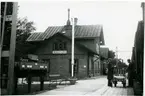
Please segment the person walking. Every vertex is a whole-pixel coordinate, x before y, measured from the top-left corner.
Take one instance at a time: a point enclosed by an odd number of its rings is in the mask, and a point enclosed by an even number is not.
[[[110,60],[108,66],[108,72],[107,76],[108,82],[108,86],[112,87],[112,83],[113,75],[113,67],[112,60]]]

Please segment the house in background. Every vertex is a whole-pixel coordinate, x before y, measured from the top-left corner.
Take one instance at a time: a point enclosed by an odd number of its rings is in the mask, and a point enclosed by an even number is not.
[[[62,76],[66,77],[70,77],[71,75],[71,42],[72,26],[70,23],[69,17],[65,26],[50,26],[44,31],[46,32],[38,33],[33,33],[28,37],[27,42],[37,46],[31,53],[37,55],[39,59],[45,60],[49,62],[49,73],[47,74],[59,74]],[[100,25],[76,25],[75,28],[75,39],[74,52],[75,56],[74,57],[75,61],[74,70],[74,76],[78,78],[84,78],[86,77],[99,75],[101,71],[100,68],[101,68],[100,57],[100,45],[104,45],[103,27]]]
[[[109,54],[109,48],[101,47],[100,50],[101,64],[101,73],[102,75],[106,75],[106,71],[108,58]]]

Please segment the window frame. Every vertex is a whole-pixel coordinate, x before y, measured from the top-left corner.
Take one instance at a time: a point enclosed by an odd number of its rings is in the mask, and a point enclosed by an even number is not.
[[[55,51],[63,50],[67,50],[67,42],[63,41],[56,41],[58,42],[54,42],[53,45],[53,51],[54,51],[57,50]]]

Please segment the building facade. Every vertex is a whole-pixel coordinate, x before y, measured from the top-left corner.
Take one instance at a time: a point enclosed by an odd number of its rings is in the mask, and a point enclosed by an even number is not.
[[[102,75],[106,75],[107,73],[106,74],[106,70],[108,67],[108,60],[109,48],[100,47],[102,48],[100,48],[100,52],[101,60],[100,58],[101,62],[101,73]]]
[[[132,55],[131,60],[133,64],[134,80],[134,84],[133,84],[134,86],[133,87],[135,96],[136,95],[142,95],[143,93],[143,72],[144,68],[143,61],[144,53],[143,55],[144,51],[144,23],[143,21],[139,21],[137,29],[135,36],[134,45],[132,52]]]
[[[38,56],[38,58],[49,62],[49,70],[48,74],[59,74],[64,77],[70,77],[71,75],[71,41],[72,25],[69,25],[71,24],[67,22],[67,25],[63,26],[50,26],[44,31],[46,32],[38,33],[34,33],[29,36],[27,40],[29,43],[36,46],[32,52],[30,53],[33,54],[34,54]],[[75,28],[75,34],[74,57],[74,76],[78,78],[82,78],[99,75],[101,70],[100,71],[101,66],[100,59],[100,45],[104,45],[103,29],[101,25],[76,25]]]

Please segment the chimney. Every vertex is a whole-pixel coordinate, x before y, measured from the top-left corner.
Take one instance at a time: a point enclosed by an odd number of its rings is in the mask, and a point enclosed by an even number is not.
[[[145,3],[143,1],[141,5],[143,12],[143,20],[144,22],[145,10]]]
[[[71,30],[72,28],[70,20],[70,9],[68,9],[68,19],[65,26],[64,27],[63,32],[61,32],[66,34],[64,35],[70,36],[71,34]]]
[[[67,24],[65,25],[70,25],[70,9],[68,9],[68,17]]]

